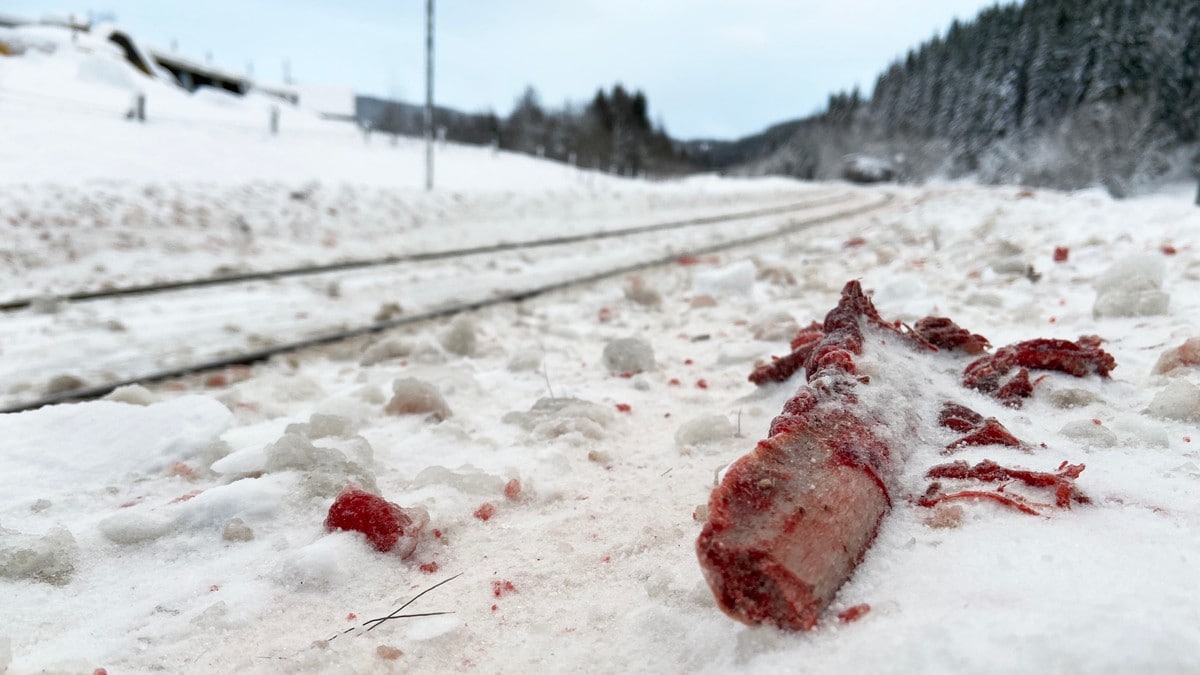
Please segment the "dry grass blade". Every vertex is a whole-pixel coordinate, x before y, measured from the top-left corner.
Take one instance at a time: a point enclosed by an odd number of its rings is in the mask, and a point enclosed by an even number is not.
[[[414,618],[444,615],[454,613],[450,611],[428,612],[408,614],[401,614],[405,609],[426,594],[459,577],[463,574],[459,573],[435,584],[417,594],[387,616],[367,620],[360,625],[349,628],[329,638],[326,642],[330,642],[338,637],[365,628],[364,632],[368,632],[390,620],[406,618]]]

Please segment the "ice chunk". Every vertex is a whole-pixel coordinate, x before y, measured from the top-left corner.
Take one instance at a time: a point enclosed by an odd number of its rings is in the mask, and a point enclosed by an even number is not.
[[[1059,433],[1067,437],[1077,441],[1086,446],[1107,448],[1115,446],[1119,440],[1115,434],[1096,420],[1075,420],[1069,422],[1060,429]]]
[[[440,339],[442,345],[448,352],[462,356],[474,356],[477,348],[476,325],[473,319],[467,315],[459,314],[451,323],[447,331],[443,333]]]
[[[393,383],[393,389],[394,395],[385,408],[387,413],[396,415],[411,414],[425,414],[437,421],[442,421],[450,417],[452,413],[446,402],[437,388],[429,382],[410,377],[397,379]]]
[[[1066,409],[1083,407],[1099,401],[1099,397],[1094,393],[1086,389],[1071,387],[1048,389],[1042,396],[1055,408]]]
[[[627,283],[624,292],[626,298],[637,304],[649,307],[657,307],[661,305],[662,301],[662,296],[657,290],[649,286],[641,275],[632,275],[627,279]]]
[[[370,366],[387,360],[409,356],[413,351],[413,345],[408,341],[393,337],[383,339],[372,344],[364,351],[359,364],[365,366]]]
[[[146,406],[156,402],[156,397],[150,390],[143,386],[138,384],[131,384],[116,388],[102,399],[107,400],[135,405]]]
[[[606,408],[587,401],[575,398],[540,398],[528,412],[509,412],[503,416],[502,421],[520,426],[531,433],[536,438],[547,440],[557,438],[569,434],[577,433],[587,438],[596,439],[604,438],[605,429],[614,419],[613,414]]]
[[[1166,314],[1169,304],[1169,295],[1162,291],[1165,266],[1160,256],[1141,254],[1122,259],[1098,276],[1093,283],[1097,295],[1093,308],[1093,315],[1098,318],[1103,317],[1147,316]]]
[[[1153,369],[1154,374],[1169,374],[1189,367],[1200,366],[1200,337],[1191,337],[1179,346],[1165,350],[1161,355]]]
[[[506,367],[511,372],[536,371],[541,368],[542,358],[542,349],[534,347],[520,348],[511,355]]]
[[[99,523],[99,529],[106,538],[115,543],[123,545],[130,545],[153,541],[169,534],[175,530],[177,525],[176,519],[163,515],[130,511],[125,511],[113,515],[106,518]]]
[[[78,547],[71,533],[63,528],[55,528],[40,537],[0,528],[0,577],[11,579],[27,579],[61,586],[68,583],[75,571],[75,566],[78,555]],[[0,672],[4,671],[4,646],[0,644]]]
[[[750,294],[756,280],[757,270],[753,262],[749,260],[744,260],[733,264],[696,273],[693,279],[693,289],[695,293],[716,297],[743,296]]]
[[[264,470],[269,473],[292,469],[304,472],[304,483],[307,493],[314,496],[333,496],[339,493],[347,483],[354,483],[371,492],[377,489],[374,475],[362,465],[348,459],[339,449],[315,446],[309,439],[294,433],[285,433],[280,439],[267,448]],[[366,445],[364,439],[356,445]]]
[[[251,528],[240,518],[234,518],[227,521],[222,531],[222,537],[225,541],[236,542],[243,542],[253,540],[254,534]]]
[[[653,350],[650,344],[644,340],[632,337],[619,339],[609,342],[605,347],[603,353],[603,364],[611,373],[629,373],[634,374],[656,369],[656,364]]]
[[[412,481],[411,488],[422,488],[427,486],[441,484],[450,486],[466,494],[495,497],[503,492],[505,487],[505,480],[500,476],[487,473],[473,465],[463,465],[454,470],[438,465],[426,467]]]
[[[1178,379],[1171,382],[1153,398],[1146,412],[1151,415],[1159,418],[1189,422],[1200,422],[1200,388],[1186,380]]]
[[[675,444],[681,448],[711,443],[733,438],[735,434],[735,428],[724,415],[710,415],[698,416],[686,422],[679,427],[675,435]]]

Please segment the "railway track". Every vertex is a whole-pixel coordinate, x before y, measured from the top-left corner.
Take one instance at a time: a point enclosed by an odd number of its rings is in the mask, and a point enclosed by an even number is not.
[[[518,242],[504,242],[479,246],[391,255],[323,264],[219,275],[210,277],[90,290],[82,290],[53,295],[54,301],[83,302],[112,298],[133,296],[292,277],[310,276],[408,263],[426,262],[607,239],[664,231],[686,227],[716,224],[787,213],[845,201],[853,196],[849,193],[841,193],[776,206],[581,234],[550,237]],[[7,312],[28,308],[44,297],[23,297],[0,302],[0,311]]]
[[[276,356],[505,303],[511,303],[669,263],[682,257],[708,255],[790,234],[806,228],[868,213],[886,206],[894,197],[889,194],[872,196],[866,203],[856,203],[805,218],[795,215],[852,201],[854,195],[846,194],[736,213],[518,243],[509,243],[316,266],[78,293],[61,297],[76,302],[107,300],[130,303],[135,296],[150,296],[161,299],[217,287],[245,284],[273,284],[290,277],[308,277],[355,271],[374,273],[371,268],[394,267],[407,270],[408,265],[438,261],[451,264],[462,258],[486,254],[510,253],[519,255],[527,249],[578,246],[587,242],[623,238],[632,239],[647,235],[703,225],[723,225],[759,218],[793,215],[780,225],[679,250],[666,246],[667,250],[623,264],[589,270],[581,265],[578,273],[546,280],[521,288],[489,293],[469,299],[437,303],[431,307],[398,316],[324,330],[290,340],[284,340],[256,348],[238,350],[157,368],[147,368],[125,376],[104,378],[102,382],[25,398],[10,396],[0,413],[19,412],[53,404],[99,398],[124,385],[156,382],[237,365],[247,365]]]

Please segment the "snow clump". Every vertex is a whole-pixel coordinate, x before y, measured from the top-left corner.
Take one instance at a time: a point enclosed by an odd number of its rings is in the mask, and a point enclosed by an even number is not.
[[[1179,379],[1171,382],[1153,398],[1146,412],[1155,417],[1165,419],[1200,423],[1200,388],[1188,381]]]
[[[1093,308],[1094,317],[1120,317],[1166,315],[1170,296],[1162,290],[1165,266],[1160,257],[1146,254],[1141,254],[1122,259],[1100,275],[1093,282],[1097,295]]]
[[[639,338],[623,338],[609,342],[605,347],[603,353],[603,364],[610,372],[634,374],[654,370],[656,365],[653,349],[649,343]]]
[[[704,415],[692,419],[682,424],[675,433],[675,442],[678,448],[683,448],[707,444],[733,438],[736,432],[734,427],[724,415]]]
[[[474,320],[466,315],[459,315],[451,322],[450,326],[440,339],[441,344],[446,351],[462,356],[474,356],[477,349],[477,329]]]
[[[66,529],[59,527],[50,530],[46,535],[39,537],[0,527],[0,577],[11,579],[26,579],[60,586],[68,583],[73,575],[79,550],[74,538]],[[0,661],[0,673],[4,670],[2,661]]]
[[[437,387],[429,382],[410,377],[397,379],[393,383],[393,396],[385,408],[386,412],[394,415],[417,414],[426,414],[429,419],[440,422],[452,416],[452,412]]]
[[[757,269],[752,261],[744,260],[733,264],[694,274],[692,286],[696,294],[707,295],[717,298],[724,297],[749,295],[753,288],[757,277]]]
[[[586,400],[566,397],[568,398],[540,398],[528,412],[513,411],[503,415],[502,422],[515,424],[528,431],[537,439],[546,440],[554,439],[570,434],[578,434],[584,437],[596,440],[604,437],[606,427],[612,423],[614,416],[608,409]]]

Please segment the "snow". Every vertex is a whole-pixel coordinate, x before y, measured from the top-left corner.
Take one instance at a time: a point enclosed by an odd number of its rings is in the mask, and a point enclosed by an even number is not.
[[[369,321],[390,302],[400,316],[636,261],[658,259],[896,194],[880,211],[812,226],[769,241],[471,312],[469,319],[434,319],[236,369],[121,390],[102,400],[0,415],[0,598],[0,672],[178,671],[261,672],[519,672],[1193,672],[1200,669],[1200,434],[1200,366],[1176,352],[1200,336],[1200,217],[1188,189],[1117,202],[1095,191],[1074,194],[964,185],[871,188],[703,177],[664,183],[623,180],[476,147],[439,146],[437,191],[421,191],[422,148],[408,139],[394,146],[285,106],[280,137],[267,135],[265,101],[190,97],[133,72],[125,74],[148,94],[150,121],[141,126],[122,119],[130,92],[102,51],[84,54],[45,26],[31,34],[58,47],[0,61],[0,252],[4,299],[38,296],[47,300],[0,317],[0,395],[7,405],[29,399],[66,375],[92,382]],[[861,279],[885,318],[945,315],[998,346],[1026,338],[1100,335],[1118,363],[1111,380],[1050,374],[1020,411],[954,385],[956,359],[925,360],[888,350],[862,364],[880,386],[863,388],[873,410],[913,429],[901,489],[874,544],[822,623],[803,635],[742,626],[719,613],[692,548],[717,472],[753,447],[800,380],[755,389],[746,379],[755,361],[786,353],[790,329],[822,319],[847,279]],[[1087,464],[1077,484],[1093,503],[1035,517],[965,501],[958,526],[927,524],[930,512],[907,501],[926,487],[922,472],[949,439],[919,406],[926,383],[1003,423],[1036,449],[970,448],[960,456],[1050,470],[1063,460]],[[801,201],[846,194],[841,204],[649,236],[633,246],[607,239],[403,267],[95,303],[61,301],[72,290],[501,242],[606,230]],[[410,559],[377,551],[357,532],[327,532],[322,524],[335,495],[352,482],[430,517]],[[400,382],[423,398],[434,390],[448,414],[388,414]],[[1169,303],[1121,302],[1122,311],[1094,311],[1101,296],[1130,287],[1169,296]],[[397,620],[341,635],[459,573],[404,611],[454,614]],[[872,607],[860,620],[842,625],[831,614],[863,602]]]

